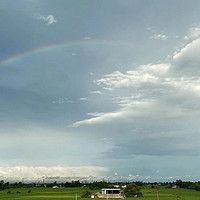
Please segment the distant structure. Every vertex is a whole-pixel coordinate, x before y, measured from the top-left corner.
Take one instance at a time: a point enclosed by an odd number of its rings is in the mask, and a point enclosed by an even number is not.
[[[175,185],[174,185],[170,188],[175,189],[179,188],[179,186]]]
[[[91,198],[117,198],[124,199],[125,197],[124,193],[120,191],[122,190],[119,188],[103,188],[101,191],[101,193],[96,193],[93,195],[91,195]]]
[[[120,188],[120,187],[117,183],[116,185],[115,183],[114,188]]]

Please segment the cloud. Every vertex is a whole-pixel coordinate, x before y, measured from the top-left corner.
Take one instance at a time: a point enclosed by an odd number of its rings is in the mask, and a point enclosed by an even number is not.
[[[84,125],[89,127],[102,124],[106,127],[116,127],[115,131],[107,136],[113,138],[114,147],[109,150],[104,152],[104,157],[111,158],[122,158],[135,155],[162,156],[199,156],[200,149],[198,143],[200,138],[198,134],[199,129],[199,125],[200,93],[200,82],[199,73],[200,59],[199,55],[200,44],[200,40],[197,39],[182,47],[179,51],[175,52],[171,63],[165,63],[141,65],[131,70],[125,72],[117,71],[107,74],[96,80],[96,84],[102,88],[108,88],[111,95],[110,100],[115,106],[114,111],[87,113],[92,117],[75,122],[72,126],[77,127]],[[119,139],[123,133],[123,139]],[[102,132],[106,128],[102,128]]]
[[[194,28],[190,28],[188,31],[187,35],[185,37],[184,35],[184,40],[195,39],[199,37],[200,35],[200,27],[192,27]]]
[[[151,36],[150,35],[150,39],[162,40],[166,40],[169,38],[164,34],[155,34]]]
[[[86,101],[88,99],[86,98],[80,98],[81,101]]]
[[[92,38],[87,36],[83,38],[85,39],[83,40],[90,40]]]
[[[45,16],[41,15],[37,18],[39,19],[47,22],[47,25],[50,25],[57,22],[57,21],[54,17],[53,15],[49,15]]]
[[[137,87],[142,85],[143,84],[154,83],[156,84],[161,78],[163,76],[167,73],[170,67],[170,64],[168,63],[160,63],[162,64],[157,64],[155,65],[151,64],[139,66],[137,69],[138,70],[131,71],[127,71],[126,74],[122,73],[123,72],[116,71],[110,74],[106,75],[101,79],[97,80],[96,83],[100,86],[102,86],[103,84],[104,88],[112,89],[111,90],[123,87]]]
[[[44,167],[38,167],[20,166],[17,166],[13,167],[0,167],[0,176],[7,180],[20,180],[25,177],[25,180],[36,180],[44,178],[47,179],[55,179],[55,177],[63,178],[68,177],[72,177],[70,178],[77,177],[86,177],[93,176],[98,177],[104,175],[107,171],[108,173],[108,169],[104,167],[94,166],[89,166],[69,167],[62,166]]]
[[[67,98],[58,98],[58,99],[51,102],[54,104],[58,104],[69,103],[73,103],[73,101],[72,101]]]
[[[200,51],[200,39],[196,39],[189,43],[184,46],[176,51],[173,56],[174,66],[174,70],[175,70],[179,73],[186,75],[194,76],[197,78],[196,74],[200,74],[200,67],[199,69],[200,61],[199,57]]]
[[[104,94],[100,91],[91,91],[93,92],[89,92],[92,94]]]
[[[72,127],[78,127],[82,125],[90,125],[95,124],[104,123],[108,122],[113,119],[124,118],[122,117],[128,113],[121,111],[117,111],[119,112],[115,112],[105,113],[99,114],[92,118],[83,120],[76,122],[69,126]]]

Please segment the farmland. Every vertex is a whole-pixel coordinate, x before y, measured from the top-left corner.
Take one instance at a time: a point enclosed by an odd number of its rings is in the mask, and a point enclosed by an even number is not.
[[[48,188],[32,187],[30,193],[27,192],[30,191],[30,188],[25,188],[7,189],[0,192],[0,199],[3,200],[9,199],[12,200],[62,200],[66,199],[71,200],[75,199],[77,193],[78,200],[79,199],[83,200],[87,200],[86,198],[82,198],[80,197],[83,191],[88,190],[87,188],[55,188],[57,189],[52,188]],[[159,200],[200,200],[200,192],[194,190],[184,189],[174,189],[162,187],[160,187],[159,189],[158,187]],[[142,189],[143,196],[144,194],[143,200],[157,200],[157,190],[150,188],[146,187]],[[130,200],[136,199],[134,198],[127,198]],[[93,190],[89,190],[94,193],[95,192],[97,192]]]

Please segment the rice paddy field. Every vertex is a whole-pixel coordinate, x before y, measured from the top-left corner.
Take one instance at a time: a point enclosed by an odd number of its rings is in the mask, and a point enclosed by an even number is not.
[[[51,188],[39,188],[35,187],[33,188],[25,188],[19,189],[19,188],[0,191],[0,199],[3,200],[9,199],[12,200],[65,200],[63,199],[70,200],[75,200],[76,198],[76,193],[79,200],[89,200],[89,198],[82,198],[80,197],[82,193],[82,192],[86,190],[85,188],[55,188],[57,189]],[[149,188],[144,188],[143,187],[142,192],[144,196],[143,198],[138,198],[136,199],[151,200],[158,200],[156,199],[163,200],[200,200],[200,192],[194,191],[196,190],[182,189],[172,189],[161,187],[158,190],[158,197],[157,194],[157,190]],[[132,200],[137,198],[127,198],[128,200]],[[94,193],[98,191],[93,191],[89,190]],[[31,189],[30,193],[27,192]],[[8,191],[10,191],[10,194],[8,194]]]

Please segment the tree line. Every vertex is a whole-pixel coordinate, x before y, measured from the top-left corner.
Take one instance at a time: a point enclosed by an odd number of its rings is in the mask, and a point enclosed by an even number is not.
[[[4,180],[0,180],[0,190],[2,190],[12,188],[21,188],[40,187],[51,187],[55,186],[62,187],[86,187],[92,190],[99,190],[103,188],[112,188],[117,184],[120,188],[124,185],[134,184],[137,191],[144,186],[149,186],[153,188],[159,186],[164,186],[170,188],[174,186],[179,187],[177,188],[192,189],[199,191],[200,191],[200,181],[195,182],[178,180],[171,182],[144,182],[140,181],[132,182],[108,182],[104,181],[86,182],[82,182],[78,180],[69,182],[61,183],[59,183],[55,181],[51,183],[30,183],[16,182],[12,183],[8,182],[4,182]]]

